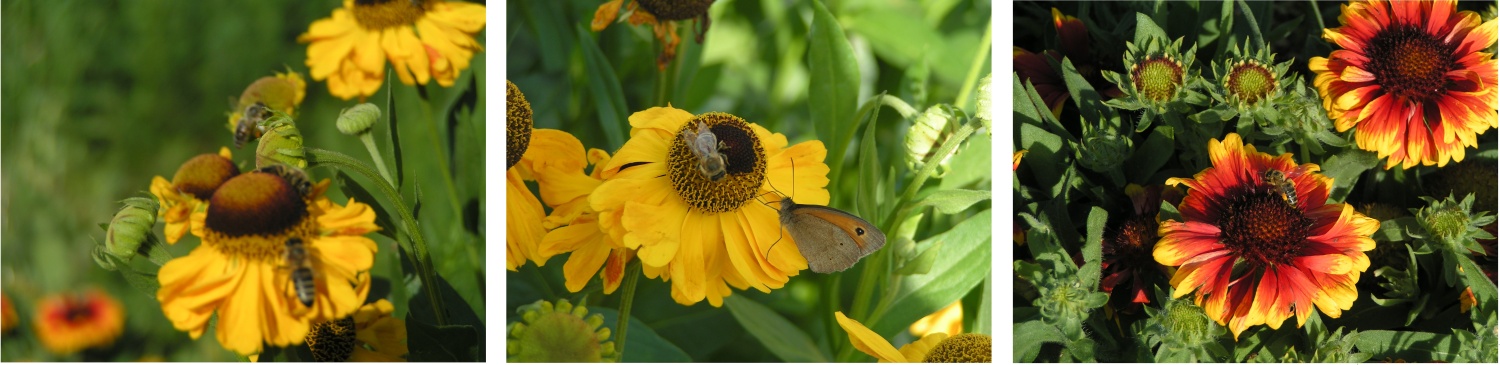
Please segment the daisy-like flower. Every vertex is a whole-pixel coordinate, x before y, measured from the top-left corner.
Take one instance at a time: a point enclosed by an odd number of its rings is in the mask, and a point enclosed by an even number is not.
[[[646,276],[671,281],[673,299],[687,306],[706,299],[717,308],[733,286],[740,289],[753,288],[765,292],[782,287],[791,276],[808,267],[792,237],[781,228],[777,210],[768,202],[778,196],[790,197],[803,204],[827,204],[830,197],[826,189],[828,168],[823,162],[827,151],[821,142],[814,140],[789,146],[786,137],[727,113],[709,113],[696,116],[671,106],[653,108],[630,115],[631,139],[604,165],[603,182],[588,197],[592,208],[599,212],[598,226],[628,249],[636,250]],[[712,180],[698,168],[700,163],[680,133],[697,126],[702,123],[718,138],[725,172],[718,180]]]
[[[1053,7],[1051,11],[1054,28],[1058,36],[1058,47],[1061,51],[1049,49],[1034,53],[1019,47],[1014,47],[1013,52],[1014,67],[1016,72],[1023,80],[1032,82],[1039,94],[1051,109],[1055,117],[1060,116],[1064,102],[1070,98],[1060,70],[1052,65],[1060,62],[1066,57],[1089,83],[1104,96],[1113,98],[1121,96],[1120,90],[1102,78],[1097,64],[1090,50],[1090,39],[1086,25],[1079,18],[1065,14]]]
[[[18,317],[15,310],[12,305],[8,295],[0,295],[0,333],[8,333],[18,325]]]
[[[124,314],[121,303],[106,293],[97,289],[92,289],[82,293],[58,294],[44,298],[37,305],[34,322],[36,334],[43,346],[53,353],[67,355],[84,349],[111,345],[123,331]]]
[[[647,25],[651,26],[656,39],[663,44],[663,48],[657,60],[658,70],[663,70],[674,59],[681,41],[677,31],[677,22],[691,19],[700,26],[697,32],[696,41],[701,44],[710,22],[707,10],[715,0],[632,0],[627,4],[622,0],[610,0],[599,6],[591,23],[591,30],[597,32],[603,30],[616,20],[623,4],[628,15],[626,19],[632,26]]]
[[[1038,94],[1050,109],[1054,117],[1060,116],[1064,104],[1070,97],[1060,73],[1055,70],[1048,61],[1048,59],[1062,60],[1060,54],[1054,50],[1046,50],[1039,53],[1033,53],[1019,47],[1013,47],[1013,58],[1015,71],[1023,82],[1030,82],[1035,87]]]
[[[168,243],[174,244],[190,231],[198,232],[203,223],[203,215],[206,209],[207,201],[225,181],[239,174],[239,171],[231,159],[232,155],[227,147],[221,147],[219,154],[205,154],[194,157],[183,164],[175,174],[171,182],[160,176],[154,177],[149,189],[159,200],[159,220],[165,222],[165,237]]]
[[[290,115],[295,116],[298,108],[306,95],[306,83],[301,74],[289,69],[284,73],[278,72],[271,76],[261,77],[249,85],[243,92],[228,114],[228,129],[232,132],[239,133],[243,127],[246,133],[250,133],[244,141],[252,140],[262,132],[259,128],[253,128],[258,121],[258,115],[246,120],[245,110],[258,102],[264,107]]]
[[[307,343],[316,361],[355,362],[404,362],[408,349],[406,342],[407,334],[404,322],[391,316],[394,306],[384,298],[375,302],[367,304],[358,309],[353,315],[341,319],[315,324],[307,338]]]
[[[546,215],[540,202],[525,184],[526,180],[534,180],[529,164],[520,162],[532,160],[526,158],[533,135],[532,111],[524,96],[514,84],[507,80],[507,168],[506,177],[507,185],[506,260],[507,270],[516,271],[530,259],[539,266],[544,265],[550,256],[539,256],[538,246],[546,232],[541,223]]]
[[[1190,89],[1197,77],[1193,62],[1195,58],[1196,46],[1190,47],[1185,53],[1180,51],[1182,44],[1182,38],[1168,43],[1166,39],[1152,38],[1144,44],[1127,43],[1124,74],[1106,71],[1104,76],[1124,90],[1125,97],[1109,101],[1111,106],[1131,110],[1145,109],[1147,113],[1142,124],[1158,115],[1169,111],[1182,109],[1185,105],[1201,102],[1204,96]]]
[[[303,343],[311,324],[346,317],[359,308],[369,290],[369,275],[377,245],[363,235],[381,229],[374,224],[375,211],[368,205],[350,200],[345,206],[334,203],[323,195],[330,182],[326,180],[312,186],[304,196],[288,179],[270,173],[248,172],[229,179],[212,194],[201,227],[195,226],[195,235],[202,237],[202,243],[185,256],[176,257],[161,267],[158,276],[161,286],[156,296],[172,325],[195,339],[204,333],[209,317],[217,312],[216,338],[225,348],[241,355],[258,354],[264,343],[277,347]],[[304,303],[294,284],[293,271],[303,268],[311,270],[314,283],[310,302]]]
[[[1371,236],[1379,227],[1379,222],[1355,211],[1348,203],[1327,203],[1333,180],[1320,174],[1317,164],[1295,165],[1290,153],[1274,157],[1257,151],[1253,145],[1243,145],[1240,135],[1230,134],[1221,141],[1214,139],[1207,144],[1212,166],[1190,178],[1169,178],[1168,185],[1185,185],[1189,189],[1179,208],[1183,221],[1165,220],[1157,231],[1161,236],[1153,253],[1157,262],[1169,266],[1181,266],[1171,279],[1174,299],[1197,291],[1195,301],[1211,319],[1228,326],[1236,337],[1251,326],[1265,323],[1274,329],[1295,313],[1300,328],[1315,307],[1334,319],[1350,308],[1358,295],[1355,283],[1371,264],[1365,253],[1376,246]]]
[[[485,6],[477,4],[439,0],[344,0],[342,8],[335,9],[330,18],[321,19],[311,24],[307,32],[298,37],[298,42],[309,43],[306,63],[314,80],[328,80],[329,93],[342,99],[366,98],[377,92],[385,77],[385,61],[389,60],[402,83],[407,85],[424,84],[435,79],[442,87],[451,87],[459,74],[469,67],[473,54],[483,48],[473,36],[485,26]]]
[[[1239,111],[1252,117],[1257,116],[1254,112],[1263,109],[1271,109],[1270,105],[1278,104],[1272,100],[1287,94],[1282,91],[1281,80],[1290,66],[1291,60],[1278,64],[1273,64],[1274,54],[1269,53],[1268,47],[1261,46],[1259,51],[1252,53],[1247,40],[1243,52],[1238,44],[1231,47],[1228,57],[1221,62],[1212,65],[1214,75],[1218,81],[1216,87],[1212,89],[1215,98]]]
[[[858,350],[875,358],[881,362],[946,362],[991,363],[991,336],[971,333],[950,335],[942,332],[930,333],[917,340],[903,346],[898,350],[888,341],[859,322],[847,317],[841,312],[835,312],[836,320],[847,334],[852,345]]]
[[[1175,205],[1181,201],[1182,193],[1178,188],[1159,185],[1144,187],[1130,183],[1124,191],[1132,200],[1132,212],[1123,220],[1109,228],[1101,247],[1103,257],[1101,290],[1126,304],[1123,308],[1136,309],[1142,304],[1149,303],[1150,278],[1162,271],[1152,256],[1152,252],[1159,238],[1157,231],[1159,225],[1157,217],[1162,202],[1167,201]],[[1128,283],[1127,290],[1121,291],[1125,295],[1113,295],[1116,289]]]
[[[1341,7],[1340,21],[1343,26],[1324,30],[1323,38],[1341,47],[1328,56],[1310,58],[1308,66],[1316,75],[1314,83],[1322,97],[1324,107],[1340,132],[1354,128],[1357,146],[1386,158],[1386,169],[1399,165],[1409,168],[1418,164],[1444,166],[1450,161],[1463,161],[1466,146],[1477,147],[1476,135],[1497,126],[1497,115],[1493,103],[1497,95],[1497,64],[1493,54],[1483,51],[1497,41],[1497,20],[1482,21],[1479,15],[1471,11],[1456,11],[1454,1],[1420,2],[1355,1]]]
[[[539,129],[533,133],[534,139],[531,148],[538,151],[537,155],[550,157],[530,162],[540,189],[542,200],[553,209],[542,225],[549,230],[540,245],[540,254],[547,257],[566,252],[572,252],[563,268],[567,289],[572,292],[580,292],[596,273],[603,280],[604,294],[614,293],[622,281],[626,264],[635,257],[635,252],[621,245],[622,238],[608,236],[598,225],[599,215],[589,204],[588,197],[602,182],[603,166],[609,163],[610,155],[601,149],[589,149],[586,154],[582,143],[570,134],[559,130]],[[595,166],[591,174],[584,174],[584,168],[588,165]]]

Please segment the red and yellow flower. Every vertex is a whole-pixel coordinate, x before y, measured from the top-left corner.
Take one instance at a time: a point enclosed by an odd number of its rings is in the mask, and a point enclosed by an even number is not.
[[[93,289],[82,293],[69,293],[52,295],[41,300],[37,305],[34,323],[37,337],[45,348],[57,354],[69,354],[88,348],[107,346],[113,343],[123,332],[124,313],[120,302],[101,290]]]
[[[1339,132],[1355,129],[1356,145],[1387,159],[1386,169],[1399,165],[1409,168],[1418,164],[1444,166],[1450,161],[1463,161],[1465,146],[1477,147],[1476,135],[1498,126],[1494,102],[1500,80],[1494,55],[1483,51],[1497,42],[1497,20],[1482,21],[1479,15],[1471,11],[1456,11],[1454,1],[1420,2],[1357,1],[1343,6],[1339,17],[1342,27],[1324,30],[1324,39],[1341,47],[1326,58],[1312,57],[1308,66],[1317,75],[1314,82],[1323,99],[1323,105]]]
[[[1190,188],[1179,207],[1182,221],[1168,220],[1161,224],[1154,258],[1163,265],[1180,267],[1171,280],[1174,299],[1196,291],[1196,301],[1214,321],[1228,326],[1236,337],[1253,325],[1266,324],[1275,329],[1295,313],[1300,328],[1315,307],[1334,319],[1350,308],[1358,295],[1355,283],[1371,264],[1365,253],[1376,246],[1370,236],[1379,228],[1379,222],[1356,212],[1349,203],[1327,203],[1333,180],[1318,173],[1320,167],[1311,163],[1296,166],[1289,153],[1274,157],[1243,144],[1240,135],[1230,133],[1223,141],[1211,140],[1208,145],[1212,166],[1190,178],[1170,178],[1166,183]],[[1266,182],[1262,175],[1271,170],[1281,171],[1288,183]]]

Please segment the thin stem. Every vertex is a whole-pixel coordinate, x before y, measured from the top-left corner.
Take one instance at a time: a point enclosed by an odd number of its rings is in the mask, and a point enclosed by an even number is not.
[[[639,262],[635,261],[630,264],[625,273],[624,284],[624,290],[622,294],[620,309],[618,314],[617,323],[616,345],[617,349],[617,362],[623,362],[626,342],[626,337],[630,316],[633,299],[638,279],[641,275]]]
[[[359,135],[359,138],[366,147],[382,177],[389,183],[394,185],[395,181],[384,163],[382,157],[379,153],[374,141],[370,133],[367,132]]]
[[[979,42],[980,47],[975,56],[963,85],[960,89],[955,104],[960,109],[967,109],[971,100],[970,95],[973,92],[983,66],[988,64],[986,61],[990,55],[990,51],[992,35],[992,26],[993,20],[985,28],[985,32],[983,37]]]
[[[1266,44],[1264,40],[1259,25],[1245,0],[1238,0],[1237,2],[1242,13],[1243,12],[1251,31],[1252,38],[1255,43],[1263,46]]]
[[[1321,14],[1321,11],[1318,5],[1318,1],[1314,0],[1309,0],[1309,2],[1311,9],[1320,29],[1326,29],[1324,21]]]
[[[906,207],[925,182],[933,174],[942,159],[934,158],[927,161],[906,187],[895,206],[900,207]],[[946,156],[954,152],[960,144],[977,130],[978,119],[971,119],[969,123],[962,124],[952,137],[945,141],[933,156]],[[893,227],[897,222],[898,214],[902,209],[892,210],[892,213],[883,220],[883,227]]]
[[[441,297],[437,293],[437,281],[425,240],[420,227],[412,214],[402,202],[400,194],[394,187],[384,180],[372,169],[358,160],[338,152],[309,147],[304,148],[310,164],[316,165],[325,164],[346,169],[361,175],[374,182],[376,186],[396,208],[397,213],[401,219],[400,231],[404,231],[411,241],[398,239],[397,242],[409,253],[409,257],[423,285],[424,290],[432,306],[437,325],[448,325]],[[402,235],[398,233],[398,238]]]
[[[443,180],[447,187],[446,191],[455,217],[463,217],[462,206],[456,192],[455,184],[452,179],[451,170],[449,164],[449,157],[443,147],[436,122],[433,116],[432,107],[427,99],[422,99],[423,117],[427,123],[432,141],[432,145],[438,157],[438,163],[436,164],[440,170]]]

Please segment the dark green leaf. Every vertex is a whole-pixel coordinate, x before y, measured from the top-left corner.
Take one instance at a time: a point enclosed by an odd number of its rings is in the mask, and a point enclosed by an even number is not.
[[[1067,339],[1053,326],[1044,323],[1039,319],[1014,324],[1012,333],[1015,337],[1013,344],[1014,357],[1013,361],[1018,363],[1025,362],[1034,362],[1044,343],[1065,343]]]
[[[1019,127],[1019,147],[1028,151],[1023,158],[1023,165],[1029,168],[1034,174],[1039,186],[1051,196],[1056,196],[1061,193],[1062,185],[1062,166],[1065,162],[1063,152],[1063,139],[1036,126],[1022,123]]]
[[[1071,59],[1063,59],[1062,64],[1062,74],[1071,98],[1080,110],[1086,124],[1101,127],[1108,123],[1114,123],[1118,121],[1113,110],[1102,103],[1100,95],[1092,87],[1088,81],[1084,78],[1073,64]],[[1118,127],[1118,124],[1111,127]]]
[[[877,323],[870,328],[884,337],[891,337],[917,320],[938,310],[956,301],[981,282],[990,273],[991,235],[990,223],[992,211],[986,210],[960,222],[950,230],[923,241],[919,245],[931,245],[942,241],[938,258],[929,274],[902,276],[892,285],[897,291]]]
[[[1100,274],[1100,265],[1102,261],[1102,255],[1101,248],[1104,230],[1108,214],[1104,209],[1096,206],[1091,208],[1088,216],[1087,227],[1087,237],[1082,252],[1085,262],[1084,266],[1080,272],[1079,279],[1091,288],[1097,287]]]
[[[622,146],[625,140],[622,126],[626,124],[626,117],[629,112],[619,80],[608,60],[583,24],[579,23],[575,27],[587,70],[590,91],[598,108],[599,122],[604,132],[608,145],[612,148]]]
[[[823,352],[817,344],[804,332],[795,325],[774,311],[744,296],[729,296],[724,299],[725,306],[729,311],[749,333],[759,340],[774,355],[787,362],[830,362],[831,356]]]
[[[630,320],[622,362],[638,363],[667,362],[677,363],[694,361],[683,350],[663,338],[654,330],[633,315]],[[603,316],[605,327],[610,329],[612,337],[618,334],[619,313],[614,309],[590,306],[588,310],[590,314],[597,313]],[[620,346],[617,342],[616,346]]]
[[[475,327],[468,325],[458,325],[438,326],[416,319],[416,310],[408,313],[405,324],[408,330],[409,351],[407,359],[413,362],[465,362],[484,361],[476,355],[484,334],[477,331]]]
[[[1125,172],[1129,180],[1144,185],[1150,183],[1149,178],[1168,162],[1174,151],[1172,135],[1170,126],[1158,126],[1155,133],[1149,134],[1145,141],[1134,152],[1132,157],[1125,162]]]
[[[1165,31],[1161,29],[1151,17],[1141,13],[1136,13],[1136,30],[1133,42],[1137,47],[1145,48],[1148,40],[1155,38],[1165,41],[1169,39],[1166,35]]]
[[[387,119],[389,137],[388,142],[391,147],[392,161],[394,162],[395,176],[391,176],[397,181],[390,182],[399,189],[402,183],[404,176],[402,152],[399,136],[397,109],[397,105],[394,101],[394,84],[390,79],[389,73],[386,80],[387,86],[387,106],[385,111]]]
[[[875,134],[880,107],[875,107],[869,120],[869,124],[865,127],[865,133],[860,143],[858,181],[858,198],[855,203],[856,212],[865,217],[877,217],[884,215],[880,209],[879,198],[883,196],[877,176],[880,170],[879,155],[876,150]]]
[[[1325,176],[1333,179],[1333,187],[1329,197],[1333,201],[1343,201],[1357,181],[1361,173],[1375,167],[1379,161],[1374,153],[1358,149],[1350,149],[1332,157],[1322,165],[1322,171]]]
[[[1394,219],[1386,220],[1380,222],[1380,227],[1372,237],[1374,240],[1389,242],[1398,242],[1406,240],[1405,232],[1421,229],[1419,224],[1415,217],[1407,216]]]
[[[841,26],[821,1],[814,1],[811,26],[808,32],[808,57],[809,87],[808,100],[810,115],[819,137],[829,141],[830,161],[842,161],[843,153],[857,123],[852,117],[856,107],[860,80],[860,73],[850,44]]]
[[[1452,335],[1416,332],[1378,330],[1362,331],[1355,345],[1361,353],[1368,353],[1374,358],[1385,358],[1400,359],[1409,362],[1429,362],[1433,361],[1452,362],[1460,361],[1458,355],[1461,350],[1461,343],[1455,340]]]
[[[112,255],[103,255],[113,262],[128,284],[135,288],[149,298],[155,300],[160,286],[156,273],[153,272],[149,273],[136,271],[130,264]]]

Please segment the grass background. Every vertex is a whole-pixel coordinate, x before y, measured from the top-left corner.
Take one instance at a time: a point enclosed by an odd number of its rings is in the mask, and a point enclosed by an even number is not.
[[[332,97],[323,82],[312,80],[305,65],[306,45],[295,42],[313,21],[330,16],[340,2],[279,0],[242,2],[152,1],[20,1],[5,1],[0,29],[3,81],[0,87],[0,117],[4,214],[0,222],[0,285],[15,305],[21,321],[16,333],[4,337],[2,360],[135,360],[144,356],[159,356],[169,361],[236,361],[208,333],[194,342],[167,322],[153,293],[142,293],[126,285],[119,275],[97,267],[88,253],[104,234],[96,225],[110,220],[124,198],[147,194],[152,176],[171,178],[180,164],[195,155],[230,147],[238,164],[253,161],[254,144],[234,150],[231,134],[224,127],[230,104],[253,80],[290,67],[308,79],[307,96],[299,110],[298,124],[309,146],[339,151],[370,163],[366,149],[354,138],[338,133],[333,124],[340,109],[357,104]],[[409,200],[418,184],[424,199],[419,217],[439,271],[483,319],[484,248],[483,229],[477,225],[484,194],[483,101],[454,125],[439,116],[464,90],[430,85],[427,110],[416,90],[393,79],[407,173],[403,190]],[[114,294],[126,307],[125,335],[113,348],[57,358],[41,349],[31,333],[33,302],[50,293],[77,291],[94,286]],[[397,277],[395,242],[381,235],[374,274],[378,278],[395,278],[393,299],[417,282]],[[484,52],[479,52],[459,80],[462,86],[474,77],[479,100],[484,100]],[[452,194],[437,165],[446,154],[453,162]],[[169,249],[176,256],[185,255],[198,241],[186,238]],[[370,99],[388,113],[385,87]],[[376,139],[387,150],[385,123],[375,127]],[[315,180],[333,176],[332,168],[310,169]],[[406,312],[405,299],[394,299],[399,317]],[[329,190],[335,202],[345,201],[337,188]]]

